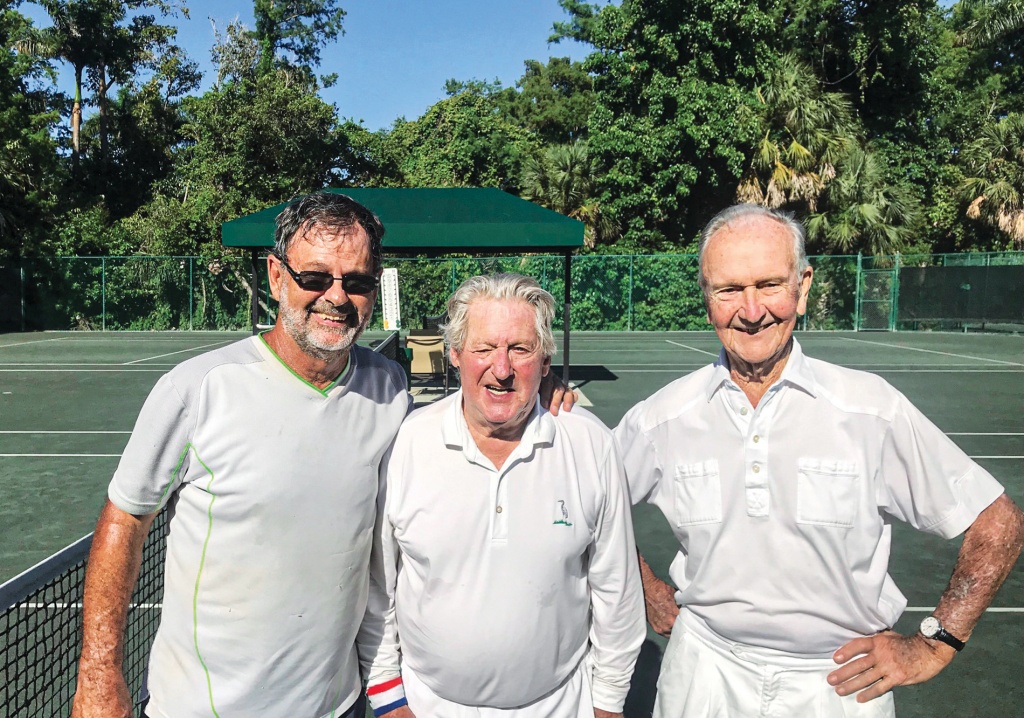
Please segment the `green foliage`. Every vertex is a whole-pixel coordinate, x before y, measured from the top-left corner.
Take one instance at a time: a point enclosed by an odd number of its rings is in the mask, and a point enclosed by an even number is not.
[[[541,153],[527,159],[523,171],[521,186],[523,198],[583,222],[585,226],[585,245],[591,249],[599,242],[611,242],[615,239],[616,227],[602,210],[600,203],[596,198],[597,176],[585,141],[577,141],[571,144],[547,146]]]
[[[276,68],[295,66],[301,68],[311,69],[319,64],[322,49],[344,32],[343,22],[346,12],[337,5],[336,0],[254,0],[253,10],[256,26],[253,36],[259,46],[259,59],[258,66],[260,74],[270,73]]]
[[[966,147],[963,154],[964,167],[968,174],[961,187],[961,195],[968,203],[967,216],[997,228],[1018,248],[1024,248],[1024,114],[1011,113],[1005,117],[991,121],[983,130],[980,136]]]
[[[30,54],[14,50],[31,32],[29,20],[5,3],[0,3],[0,95],[4,99],[0,103],[0,259],[16,255],[33,246],[44,232],[49,219],[50,189],[59,175],[55,142],[49,131],[59,116],[52,106],[53,98],[35,86],[45,77],[45,66]]]
[[[573,62],[566,58],[552,57],[546,65],[534,60],[526,60],[524,75],[516,82],[516,88],[509,88],[497,94],[496,99],[502,111],[516,124],[528,130],[545,144],[564,144],[587,137],[590,117],[595,105],[593,79],[579,62]]]
[[[590,150],[606,171],[601,200],[623,230],[626,244],[651,249],[684,244],[716,210],[727,204],[748,161],[743,149],[754,139],[752,90],[765,65],[775,56],[771,41],[776,32],[769,6],[737,0],[698,0],[684,4],[665,0],[624,1],[621,5],[594,6],[572,0],[561,1],[573,20],[555,27],[561,35],[590,43],[596,48],[584,67],[595,76],[596,106],[590,121]]]
[[[388,187],[454,187],[469,186],[514,189],[518,184],[522,163],[534,147],[534,141],[524,129],[513,124],[502,115],[492,97],[466,91],[435,103],[420,119],[411,122],[397,121],[392,129],[378,133],[355,134],[351,125],[347,129],[361,145],[361,151],[368,160],[363,166],[371,168],[366,174],[358,176],[357,180],[368,185]]]

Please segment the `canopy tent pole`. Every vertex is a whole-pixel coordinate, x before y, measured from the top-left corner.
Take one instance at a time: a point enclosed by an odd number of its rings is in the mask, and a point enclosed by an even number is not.
[[[252,335],[258,334],[258,311],[259,307],[258,298],[258,281],[259,277],[258,270],[258,249],[252,249],[250,253],[252,290],[251,297],[251,313]]]
[[[567,387],[569,384],[570,340],[570,317],[571,295],[571,263],[572,253],[567,251],[564,256],[564,273],[565,279],[563,321],[563,364],[562,381]]]

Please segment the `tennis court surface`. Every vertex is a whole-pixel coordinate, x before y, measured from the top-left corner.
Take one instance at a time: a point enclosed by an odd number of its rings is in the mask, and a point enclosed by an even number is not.
[[[0,334],[0,582],[7,580],[91,531],[111,475],[147,393],[160,376],[181,361],[244,337],[243,333],[97,333]],[[1024,337],[1017,335],[918,333],[807,333],[797,335],[808,355],[879,374],[898,388],[970,455],[1000,480],[1013,500],[1024,504]],[[1021,716],[1020,646],[1024,644],[1024,574],[1019,563],[964,651],[942,675],[927,684],[896,691],[899,716]],[[669,382],[713,360],[720,347],[713,333],[576,333],[572,336],[571,375],[598,416],[612,427],[632,405]],[[897,629],[910,633],[943,590],[960,546],[896,525],[891,572],[911,604]],[[672,537],[662,515],[643,505],[634,510],[638,545],[656,571],[665,577],[672,554]],[[649,715],[663,640],[653,637],[645,646],[626,713],[627,718]]]

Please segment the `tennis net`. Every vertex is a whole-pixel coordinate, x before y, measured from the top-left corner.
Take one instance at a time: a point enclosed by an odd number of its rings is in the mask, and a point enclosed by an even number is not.
[[[70,716],[77,678],[78,661],[81,651],[82,615],[85,566],[92,539],[91,534],[0,586],[0,711],[5,718],[42,718]],[[155,520],[144,547],[139,580],[131,600],[125,635],[124,669],[130,693],[136,700],[136,716],[141,712],[143,678],[151,644],[159,622],[163,590],[163,566],[167,528],[167,511],[162,511]]]

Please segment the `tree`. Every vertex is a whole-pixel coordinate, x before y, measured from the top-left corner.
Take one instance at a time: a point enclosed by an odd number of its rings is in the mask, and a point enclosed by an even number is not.
[[[596,199],[597,177],[590,159],[586,142],[579,140],[570,144],[549,146],[527,160],[524,167],[521,194],[523,198],[583,222],[585,226],[585,244],[592,249],[599,242],[608,242],[615,238],[615,227],[601,208],[600,201]]]
[[[414,121],[397,120],[389,131],[353,136],[361,145],[363,173],[359,181],[375,186],[434,187],[484,186],[513,190],[518,186],[522,163],[535,149],[535,141],[526,130],[512,123],[502,115],[494,99],[468,91],[444,99],[431,106],[422,117]]]
[[[962,42],[971,45],[981,45],[994,42],[1007,35],[1024,29],[1024,0],[961,0],[962,4],[977,12],[977,16],[961,33],[960,38]]]
[[[40,55],[66,62],[72,66],[75,86],[71,120],[73,159],[77,168],[81,148],[80,130],[82,125],[83,77],[87,76],[99,111],[100,157],[106,157],[108,147],[107,143],[106,120],[109,93],[114,85],[127,83],[142,66],[154,67],[163,51],[178,51],[169,45],[176,33],[175,27],[157,24],[154,15],[137,14],[129,20],[127,14],[153,8],[166,15],[176,10],[169,0],[38,0],[51,19],[52,26],[35,32],[30,45]],[[187,17],[187,8],[181,10]]]
[[[39,81],[46,78],[47,69],[34,55],[14,50],[31,37],[31,22],[5,2],[0,2],[0,97],[4,98],[0,106],[0,259],[26,253],[32,242],[45,232],[49,218],[50,191],[56,170],[56,152],[51,130],[58,117],[51,108],[54,98],[38,87]]]
[[[598,6],[572,0],[560,0],[571,20],[555,25],[555,39],[566,37],[589,43],[596,48],[583,65],[594,78],[596,104],[590,119],[589,150],[602,171],[600,202],[621,227],[628,245],[648,249],[670,249],[687,245],[705,221],[734,196],[736,184],[749,162],[744,151],[755,139],[754,86],[775,57],[774,39],[778,32],[774,18],[774,3],[750,3],[739,0],[697,0],[683,3],[666,0],[625,0],[619,5]]]
[[[254,0],[255,37],[259,45],[258,71],[263,75],[279,67],[294,67],[310,69],[319,65],[321,49],[344,32],[342,22],[346,14],[337,4],[336,0]]]
[[[858,143],[856,126],[849,101],[842,94],[825,92],[810,67],[788,53],[769,72],[765,82],[756,89],[758,104],[756,110],[759,139],[753,147],[750,163],[737,190],[737,199],[776,208],[787,207],[814,212],[827,184],[836,176],[836,166],[853,145]]]
[[[546,65],[535,60],[526,60],[524,74],[516,83],[516,88],[508,88],[496,94],[498,105],[511,120],[533,133],[545,144],[569,143],[587,137],[590,116],[595,104],[592,78],[579,62],[573,62],[567,57],[552,57]]]
[[[962,184],[961,195],[968,203],[967,216],[996,228],[1005,234],[1018,249],[1024,248],[1024,114],[1012,113],[1003,118],[994,119],[984,128],[980,136],[965,148],[963,159],[968,176]]]
[[[853,253],[860,252],[875,255],[886,255],[905,251],[913,235],[913,227],[918,222],[919,209],[912,195],[903,188],[887,181],[881,162],[875,153],[854,145],[838,163],[836,176],[826,187],[822,197],[823,210],[810,214],[806,224],[808,238],[812,247],[829,252]]]

